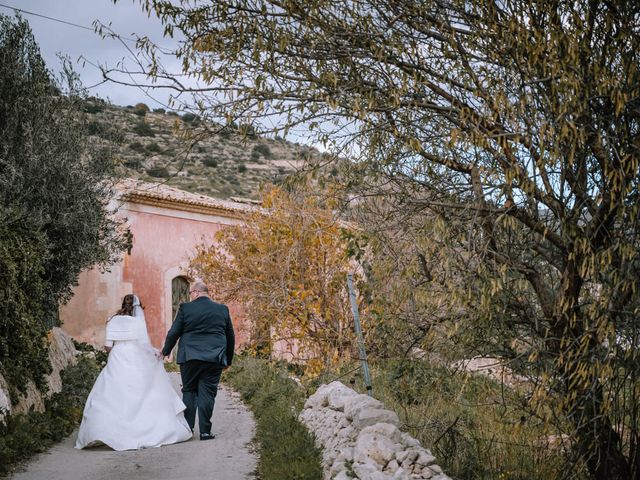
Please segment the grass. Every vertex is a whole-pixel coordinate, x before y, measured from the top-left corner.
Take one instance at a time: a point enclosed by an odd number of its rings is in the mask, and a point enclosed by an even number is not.
[[[63,386],[62,391],[51,396],[45,403],[45,412],[30,411],[26,414],[7,415],[0,425],[0,477],[7,475],[16,464],[46,450],[52,445],[69,435],[81,421],[85,401],[101,367],[94,358],[86,357],[80,357],[77,364],[66,368],[62,373]]]
[[[258,467],[259,479],[264,480],[322,480],[322,472],[320,464],[321,452],[314,446],[313,437],[297,419],[306,398],[305,390],[288,377],[284,366],[258,359],[241,356],[234,358],[234,365],[225,373],[225,381],[241,393],[242,398],[253,410],[257,425],[256,438],[260,450]]]

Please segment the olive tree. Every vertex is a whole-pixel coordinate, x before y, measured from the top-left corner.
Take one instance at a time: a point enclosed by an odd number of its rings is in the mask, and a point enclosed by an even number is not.
[[[58,320],[58,305],[68,299],[81,270],[96,265],[107,265],[118,253],[121,243],[116,224],[107,211],[107,204],[111,197],[111,181],[112,163],[109,149],[90,143],[81,111],[82,98],[74,75],[68,70],[63,77],[69,79],[68,88],[54,80],[46,67],[27,23],[23,19],[0,16],[0,370],[15,388],[25,388],[28,379],[34,379],[41,388],[43,376],[49,369],[46,345],[46,333]]]

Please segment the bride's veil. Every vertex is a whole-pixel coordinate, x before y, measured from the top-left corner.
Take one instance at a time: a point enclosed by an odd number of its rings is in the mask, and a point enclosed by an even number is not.
[[[142,321],[139,322],[141,330],[140,341],[143,345],[147,345],[151,346],[151,343],[148,334],[145,316],[144,311],[141,305],[139,298],[134,293],[133,310],[133,316]]]

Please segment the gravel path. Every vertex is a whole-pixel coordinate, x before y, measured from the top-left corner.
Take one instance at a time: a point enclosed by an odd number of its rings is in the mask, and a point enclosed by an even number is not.
[[[77,450],[73,448],[77,431],[47,452],[35,457],[16,471],[10,480],[116,480],[120,479],[135,480],[255,480],[256,456],[250,443],[253,439],[255,424],[250,411],[242,403],[238,394],[221,385],[218,393],[213,418],[213,432],[217,437],[210,441],[200,441],[197,429],[192,439],[183,443],[135,451],[116,452],[106,447]],[[179,390],[180,376],[175,373],[169,373],[174,387]]]

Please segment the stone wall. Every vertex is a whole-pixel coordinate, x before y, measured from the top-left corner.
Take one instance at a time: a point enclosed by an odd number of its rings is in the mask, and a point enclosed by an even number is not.
[[[435,458],[429,450],[422,448],[416,439],[398,429],[399,421],[397,414],[384,408],[383,404],[369,396],[358,393],[339,382],[333,382],[327,385],[322,385],[307,401],[299,418],[315,436],[317,445],[323,450],[323,468],[325,480],[347,480],[351,479],[370,480],[418,480],[422,479],[441,480],[450,479],[435,462]]]
[[[62,382],[60,374],[63,369],[70,365],[75,364],[76,360],[76,350],[70,336],[61,329],[56,327],[51,330],[48,335],[49,349],[49,359],[52,367],[52,371],[46,378],[48,387],[48,391],[45,395],[37,389],[33,381],[29,381],[26,386],[26,390],[24,394],[20,396],[16,404],[12,405],[9,398],[9,387],[5,379],[0,374],[0,420],[3,418],[5,413],[25,413],[31,408],[37,411],[44,411],[44,399],[50,395],[61,391],[62,387]]]

